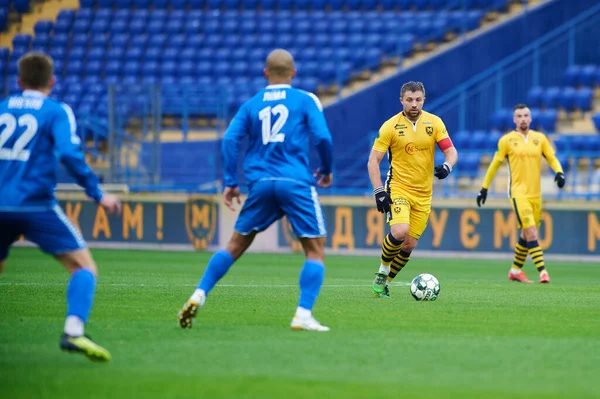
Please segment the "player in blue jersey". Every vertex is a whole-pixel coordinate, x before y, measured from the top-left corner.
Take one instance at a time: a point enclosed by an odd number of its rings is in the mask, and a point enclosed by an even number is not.
[[[22,235],[63,264],[71,275],[67,290],[67,314],[64,331],[59,346],[66,351],[82,353],[91,359],[103,361],[110,360],[111,354],[84,334],[84,327],[92,307],[96,282],[97,268],[82,236],[60,208],[54,195],[57,161],[62,162],[88,195],[109,211],[120,211],[120,202],[115,196],[101,191],[96,177],[86,163],[80,147],[80,140],[76,133],[76,122],[72,111],[69,106],[47,98],[54,83],[52,61],[48,56],[38,53],[27,53],[18,62],[19,83],[23,91],[22,95],[11,96],[0,103],[0,272],[4,269],[10,246]]]
[[[289,52],[279,49],[270,53],[266,61],[265,75],[269,83],[267,87],[241,106],[226,132],[222,144],[224,168],[224,202],[234,212],[233,200],[240,204],[237,171],[239,144],[244,137],[248,136],[249,146],[244,161],[244,172],[249,189],[249,193],[236,223],[233,235],[225,249],[215,253],[210,260],[197,288],[178,315],[181,328],[190,328],[199,307],[203,306],[210,291],[249,247],[257,234],[285,215],[299,238],[306,254],[306,259],[299,278],[300,292],[299,303],[291,324],[293,330],[330,331],[311,315],[324,278],[324,250],[326,231],[322,212],[315,186],[328,187],[332,184],[332,139],[322,112],[322,105],[314,94],[290,87],[296,72],[293,58]],[[309,141],[311,137],[318,150],[322,164],[315,176],[309,170]]]

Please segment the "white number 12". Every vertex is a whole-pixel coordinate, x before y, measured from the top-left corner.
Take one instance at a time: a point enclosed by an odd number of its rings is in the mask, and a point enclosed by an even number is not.
[[[259,113],[259,118],[262,122],[262,134],[263,144],[266,145],[272,143],[284,142],[285,134],[280,132],[286,122],[289,115],[289,111],[287,107],[281,104],[274,107],[264,107]],[[280,115],[276,122],[272,125],[271,121],[272,119],[272,115]]]

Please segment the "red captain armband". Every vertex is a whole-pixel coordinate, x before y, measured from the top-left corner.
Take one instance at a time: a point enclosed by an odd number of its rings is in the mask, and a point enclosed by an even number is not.
[[[453,147],[453,144],[450,138],[448,137],[447,137],[437,142],[437,144],[439,148],[442,152],[449,148]]]

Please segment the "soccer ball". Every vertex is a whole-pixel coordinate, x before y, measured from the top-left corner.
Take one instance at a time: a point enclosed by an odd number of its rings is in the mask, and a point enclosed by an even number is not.
[[[440,289],[440,285],[436,277],[430,274],[424,273],[426,274],[421,274],[414,278],[411,283],[410,288],[411,295],[418,301],[435,301],[439,295]]]

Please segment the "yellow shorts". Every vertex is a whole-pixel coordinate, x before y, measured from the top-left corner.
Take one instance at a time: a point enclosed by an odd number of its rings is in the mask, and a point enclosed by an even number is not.
[[[520,229],[525,229],[531,227],[535,227],[539,228],[541,223],[541,197],[535,198],[511,198],[511,203],[517,217],[518,227]]]
[[[390,214],[388,214],[388,223],[392,226],[398,224],[409,224],[408,234],[418,240],[427,227],[429,215],[431,210],[430,199],[423,200],[401,191],[392,188],[391,193],[392,204]]]

